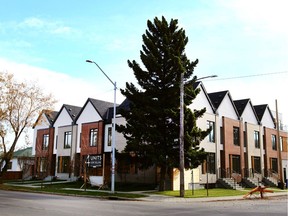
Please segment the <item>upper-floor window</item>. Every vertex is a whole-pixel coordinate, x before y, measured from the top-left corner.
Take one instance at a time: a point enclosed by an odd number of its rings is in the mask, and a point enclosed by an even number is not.
[[[64,148],[71,148],[72,140],[72,132],[70,131],[66,131],[64,134]]]
[[[42,150],[47,150],[48,149],[49,141],[49,134],[44,134],[43,137]]]
[[[240,146],[240,136],[239,127],[233,127],[233,141],[234,145]]]
[[[260,148],[260,142],[259,135],[259,131],[254,131],[254,138],[255,148]]]
[[[98,129],[94,129],[96,128],[90,130],[90,146],[92,147],[97,146],[97,141]]]
[[[112,142],[112,127],[109,127],[108,130],[108,146],[111,146]]]
[[[283,151],[283,137],[280,136],[280,151]]]
[[[209,142],[215,142],[215,123],[211,121],[207,121],[207,129],[210,129],[211,130],[209,134],[208,135]]]
[[[272,148],[273,150],[277,150],[277,144],[276,139],[276,135],[272,134],[271,136]]]

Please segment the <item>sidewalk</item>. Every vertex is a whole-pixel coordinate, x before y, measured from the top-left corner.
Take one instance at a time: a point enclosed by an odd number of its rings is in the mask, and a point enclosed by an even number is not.
[[[137,200],[147,201],[154,202],[188,202],[186,203],[193,202],[207,202],[224,201],[243,200],[256,199],[260,199],[260,194],[253,195],[249,197],[243,199],[243,195],[235,196],[212,197],[207,196],[209,197],[193,198],[188,198],[174,197],[162,195],[154,194],[148,194],[146,193],[144,194],[148,196],[143,198],[138,198]],[[288,200],[288,192],[286,191],[282,191],[284,192],[266,193],[265,192],[264,199],[268,199],[274,197],[280,197]],[[140,193],[142,192],[137,192]],[[144,193],[143,191],[142,194]]]

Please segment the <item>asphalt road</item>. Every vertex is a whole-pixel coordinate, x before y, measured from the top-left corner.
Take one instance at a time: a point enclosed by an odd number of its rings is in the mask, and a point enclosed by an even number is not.
[[[0,216],[71,216],[126,216],[147,215],[168,216],[172,215],[183,216],[189,215],[198,216],[204,216],[208,215],[219,216],[227,215],[240,216],[246,215],[253,216],[261,215],[274,216],[287,216],[287,197],[275,197],[261,200],[259,199],[250,200],[210,201],[185,202],[135,201],[121,201],[103,200],[95,198],[91,198],[42,194],[7,191],[0,191]]]

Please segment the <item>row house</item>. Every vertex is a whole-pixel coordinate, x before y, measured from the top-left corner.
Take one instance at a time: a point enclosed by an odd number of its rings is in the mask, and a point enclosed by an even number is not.
[[[285,181],[288,175],[287,142],[287,131],[280,130],[278,134],[273,114],[267,104],[254,106],[250,99],[233,100],[229,91],[223,91],[208,93],[202,82],[197,82],[194,87],[199,88],[200,92],[190,106],[190,110],[206,108],[204,116],[197,120],[197,126],[203,129],[212,128],[211,132],[200,144],[208,154],[206,161],[196,169],[190,170],[185,170],[185,188],[198,187],[209,184],[215,185],[220,179],[231,179],[239,183],[247,179],[256,179],[261,181],[270,178],[276,184],[281,177]],[[59,112],[44,111],[39,117],[34,128],[34,141],[33,150],[36,158],[35,173],[40,176],[55,176],[65,179],[75,179],[87,172],[91,176],[96,176],[100,182],[109,182],[111,173],[111,147],[113,104],[108,102],[89,98],[82,107],[63,105]],[[157,166],[144,171],[138,169],[135,157],[120,157],[119,153],[123,151],[126,145],[126,141],[123,135],[116,132],[116,167],[115,178],[116,182],[128,182],[157,183]],[[170,185],[172,190],[179,190],[179,171],[175,168],[170,174],[166,185]],[[117,108],[129,109],[129,100],[124,100]],[[116,114],[116,125],[125,124],[125,119]],[[97,161],[91,162],[91,158]]]
[[[56,178],[63,179],[76,180],[77,178],[82,177],[86,174],[99,184],[110,182],[111,172],[111,155],[113,104],[109,102],[88,98],[83,107],[80,107],[64,104],[58,112],[54,111],[44,110],[39,116],[34,126],[33,153],[35,156],[35,176],[41,178],[58,176]],[[139,170],[133,161],[119,159],[116,165],[116,181],[121,182],[125,182],[130,181],[147,183],[155,183],[155,178],[156,172],[154,168],[143,171]],[[124,150],[126,142],[122,134],[116,133],[116,153]],[[116,124],[126,124],[123,118],[116,116]],[[126,99],[119,107],[123,107],[127,106]]]

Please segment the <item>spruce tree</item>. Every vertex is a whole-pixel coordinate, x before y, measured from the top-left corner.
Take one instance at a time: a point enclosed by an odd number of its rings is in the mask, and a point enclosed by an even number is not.
[[[121,89],[121,93],[126,97],[129,102],[129,109],[125,109],[119,110],[120,114],[126,119],[126,125],[118,126],[117,130],[123,134],[127,141],[125,152],[133,152],[137,157],[141,169],[145,169],[154,165],[160,168],[160,174],[159,191],[165,190],[165,180],[168,170],[172,168],[179,168],[179,118],[180,84],[181,72],[184,76],[185,87],[184,106],[185,113],[184,122],[185,128],[184,140],[185,168],[197,167],[206,157],[204,150],[199,148],[200,141],[207,137],[208,131],[203,131],[196,126],[196,120],[204,114],[205,108],[201,110],[192,112],[188,107],[196,97],[200,90],[194,90],[193,85],[197,80],[196,76],[191,77],[199,60],[190,61],[185,54],[185,47],[188,42],[188,38],[182,28],[178,29],[178,20],[172,18],[169,24],[163,16],[161,20],[156,17],[153,22],[147,21],[148,28],[143,36],[143,44],[140,53],[140,57],[144,67],[142,67],[134,60],[132,61],[128,60],[128,65],[132,69],[140,87],[136,87],[133,83],[126,83],[126,89]]]

